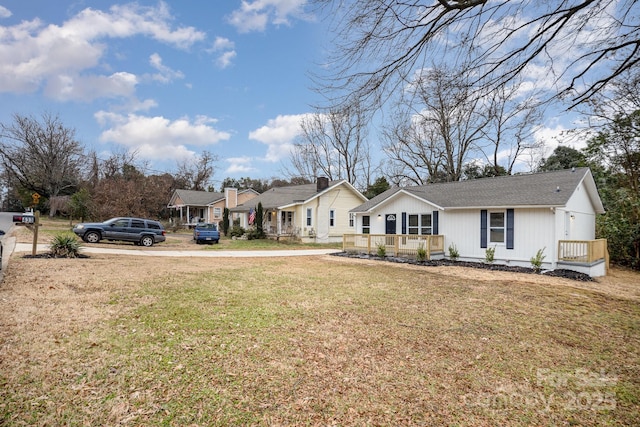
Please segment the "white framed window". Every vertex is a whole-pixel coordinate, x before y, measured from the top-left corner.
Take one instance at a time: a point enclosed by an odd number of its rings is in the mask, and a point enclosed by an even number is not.
[[[335,225],[335,209],[334,211],[333,209],[329,211],[329,225],[330,227],[334,227]]]
[[[408,216],[407,233],[417,235],[417,234],[426,235],[432,235],[432,214],[410,214]]]
[[[499,212],[489,212],[489,243],[495,243],[499,244],[505,242],[506,230],[506,216],[504,211]]]
[[[213,211],[215,219],[216,218],[220,218],[222,215],[222,209],[219,207],[214,207]]]
[[[370,216],[363,216],[362,219],[362,234],[370,234]]]
[[[306,224],[307,226],[311,226],[312,224],[312,210],[311,208],[307,208],[306,211]]]
[[[355,223],[355,213],[349,213],[349,227],[353,228]]]

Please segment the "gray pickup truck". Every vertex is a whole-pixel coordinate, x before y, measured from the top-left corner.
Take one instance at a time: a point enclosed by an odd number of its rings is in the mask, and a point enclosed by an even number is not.
[[[220,238],[220,233],[217,228],[217,225],[212,223],[200,223],[195,226],[193,234],[193,238],[197,244],[206,243],[218,243]]]

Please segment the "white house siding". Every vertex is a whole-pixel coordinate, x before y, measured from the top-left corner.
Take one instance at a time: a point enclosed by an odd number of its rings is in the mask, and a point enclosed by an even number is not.
[[[392,214],[396,216],[396,234],[402,234],[402,222],[401,217],[402,213],[411,214],[430,214],[438,208],[414,197],[407,195],[399,195],[399,197],[393,199],[377,208],[375,213],[371,213],[371,234],[385,234],[386,228],[386,224],[385,220],[386,216]],[[362,229],[362,220],[360,216],[358,219],[358,232],[360,233]],[[379,213],[381,216],[377,217]]]
[[[557,238],[565,240],[591,240],[595,239],[595,209],[591,201],[583,184],[580,184],[570,198],[565,208],[562,209],[563,215],[563,224],[561,230],[562,234]]]
[[[320,243],[335,242],[341,242],[343,234],[354,233],[357,228],[349,226],[349,211],[362,203],[362,199],[355,194],[348,188],[344,186],[339,186],[302,205],[300,211],[300,220],[298,223],[301,231],[300,236],[309,238],[309,227],[306,226],[306,208],[312,208],[312,227],[315,234],[315,241]],[[335,214],[333,227],[330,226],[329,210],[334,210]]]
[[[514,209],[514,249],[507,249],[505,244],[494,244],[487,242],[488,248],[495,248],[495,261],[512,265],[530,266],[530,260],[536,253],[538,249],[544,249],[545,262],[550,264],[555,257],[555,247],[557,243],[554,238],[555,215],[551,209],[547,208],[539,209]],[[447,210],[441,213],[439,221],[440,233],[445,236],[445,250],[448,256],[450,245],[454,243],[463,260],[479,261],[485,260],[487,248],[481,248],[480,215],[480,208],[472,210]],[[506,211],[506,209],[488,209],[489,212],[494,211]]]

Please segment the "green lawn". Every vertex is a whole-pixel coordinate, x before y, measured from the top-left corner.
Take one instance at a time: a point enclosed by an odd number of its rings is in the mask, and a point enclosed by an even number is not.
[[[638,302],[573,287],[503,280],[467,280],[389,264],[308,258],[236,260],[194,260],[190,269],[183,261],[161,261],[168,265],[147,267],[145,280],[133,280],[125,272],[141,267],[142,259],[102,257],[80,260],[13,260],[20,277],[9,274],[0,298],[14,302],[20,279],[36,284],[35,296],[21,304],[39,304],[51,308],[29,318],[30,307],[10,309],[4,304],[1,364],[0,425],[199,425],[489,425],[640,425],[640,306]],[[95,272],[50,288],[42,279],[54,265],[56,274],[73,274],[82,265]],[[70,317],[82,307],[95,314],[79,325]],[[19,335],[42,327],[41,342]],[[103,273],[116,259],[118,272]]]

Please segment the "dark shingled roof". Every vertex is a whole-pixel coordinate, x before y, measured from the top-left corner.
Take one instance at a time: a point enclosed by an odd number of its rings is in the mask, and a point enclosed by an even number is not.
[[[179,198],[183,201],[185,205],[194,206],[205,206],[213,202],[224,198],[225,197],[224,193],[216,192],[211,192],[191,190],[178,189],[174,191]]]
[[[577,168],[573,170],[566,170],[532,174],[497,177],[445,183],[441,183],[401,188],[396,187],[392,188],[354,209],[350,212],[367,212],[398,192],[403,191],[445,209],[492,207],[549,207],[564,206],[581,182],[586,178],[588,186],[592,186],[595,191],[595,184],[588,168]],[[593,202],[597,212],[603,211],[600,200]]]
[[[255,207],[261,202],[263,209],[276,209],[276,208],[306,201],[318,194],[316,182],[311,184],[307,184],[292,186],[272,188],[243,204],[229,210],[233,212],[243,212]],[[329,181],[329,189],[342,181]]]

